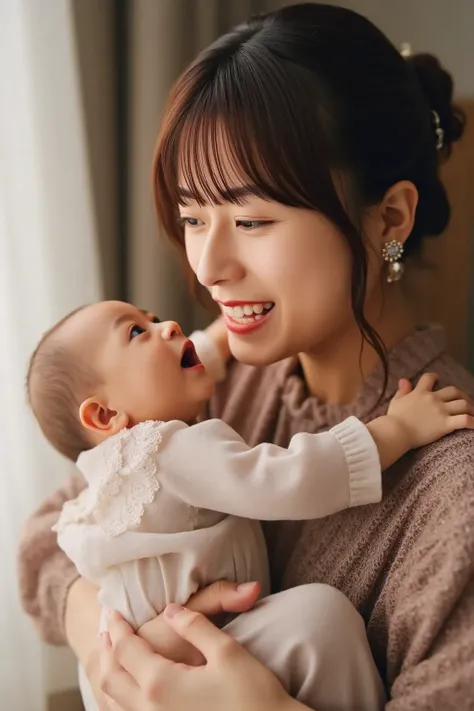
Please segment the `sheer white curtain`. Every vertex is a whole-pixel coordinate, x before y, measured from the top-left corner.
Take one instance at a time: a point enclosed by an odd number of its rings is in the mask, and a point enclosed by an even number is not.
[[[11,711],[43,711],[47,691],[60,685],[69,672],[66,651],[54,655],[41,644],[29,621],[23,615],[17,601],[15,554],[17,540],[22,520],[69,471],[70,467],[43,442],[25,406],[24,381],[28,357],[41,333],[59,317],[79,304],[100,298],[100,283],[95,231],[71,12],[70,0],[0,0],[0,398],[0,548],[2,556],[0,581],[0,706]]]

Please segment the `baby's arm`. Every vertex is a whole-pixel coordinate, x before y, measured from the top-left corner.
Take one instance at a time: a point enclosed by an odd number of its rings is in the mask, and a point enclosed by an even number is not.
[[[329,432],[318,434],[299,433],[293,437],[288,448],[266,443],[250,448],[233,429],[220,420],[214,419],[188,427],[184,423],[174,422],[162,425],[162,444],[157,459],[160,482],[187,504],[192,506],[259,520],[304,519],[322,517],[351,506],[377,502],[381,497],[381,475],[379,458],[376,446],[366,427],[355,418],[350,418]]]
[[[190,335],[190,339],[194,343],[198,356],[213,379],[218,382],[224,379],[226,372],[226,364],[230,357],[230,351],[228,343],[227,330],[224,324],[222,315],[212,323],[203,331],[196,331]]]
[[[166,486],[189,505],[260,520],[308,519],[326,516],[348,507],[376,502],[381,499],[381,468],[387,468],[410,449],[428,444],[456,429],[474,426],[473,408],[456,390],[449,388],[433,393],[436,376],[424,375],[412,393],[401,389],[392,402],[387,415],[375,420],[366,427],[355,418],[350,418],[327,433],[317,434],[300,433],[293,437],[287,449],[266,443],[250,449],[235,431],[219,420],[210,420],[188,428],[183,424],[174,422],[164,426],[163,447],[159,454],[160,476],[166,477]]]

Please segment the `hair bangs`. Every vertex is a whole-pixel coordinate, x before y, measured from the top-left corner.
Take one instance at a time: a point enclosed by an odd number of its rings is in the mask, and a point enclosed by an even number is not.
[[[199,205],[231,203],[240,204],[250,195],[296,207],[302,207],[327,213],[328,206],[338,211],[340,204],[333,182],[327,141],[322,124],[316,120],[321,111],[309,74],[299,67],[277,60],[269,51],[257,53],[247,44],[209,76],[205,76],[204,67],[192,66],[178,84],[173,92],[155,154],[154,184],[158,216],[170,238],[182,244],[182,229],[179,222],[178,207],[195,200]],[[306,96],[305,106],[301,106],[301,96]]]

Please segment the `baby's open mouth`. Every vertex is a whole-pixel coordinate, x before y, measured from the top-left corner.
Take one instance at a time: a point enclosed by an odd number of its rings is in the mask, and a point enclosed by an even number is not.
[[[182,368],[191,368],[202,364],[195,350],[194,344],[190,341],[187,341],[184,347],[181,358],[180,364]]]

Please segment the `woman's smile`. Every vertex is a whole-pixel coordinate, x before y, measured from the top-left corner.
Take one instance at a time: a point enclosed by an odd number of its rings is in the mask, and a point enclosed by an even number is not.
[[[266,323],[271,312],[275,306],[274,302],[268,301],[249,302],[243,301],[218,301],[224,316],[225,322],[228,329],[236,334],[243,335],[250,333],[258,329]]]

